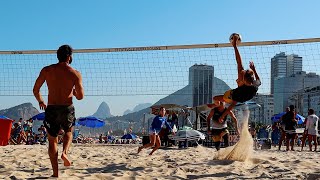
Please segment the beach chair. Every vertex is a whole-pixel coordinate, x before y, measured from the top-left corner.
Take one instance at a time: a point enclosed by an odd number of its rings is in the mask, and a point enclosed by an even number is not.
[[[79,138],[80,130],[78,129],[74,129],[73,134],[73,138],[72,142],[75,143],[79,143],[80,141],[81,140],[77,138]]]

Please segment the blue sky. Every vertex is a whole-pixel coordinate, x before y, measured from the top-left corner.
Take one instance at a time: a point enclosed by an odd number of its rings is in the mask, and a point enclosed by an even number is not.
[[[256,41],[286,39],[309,38],[319,37],[318,9],[320,1],[314,0],[305,1],[291,0],[273,0],[263,1],[245,0],[241,1],[229,0],[220,1],[206,0],[164,0],[160,1],[142,0],[133,1],[127,0],[71,1],[60,0],[52,1],[23,1],[11,0],[0,2],[0,17],[1,21],[0,32],[0,50],[23,50],[56,49],[62,44],[71,44],[75,49],[86,48],[98,48],[144,46],[216,43],[225,43],[232,32],[239,32],[248,41]],[[91,97],[81,102],[76,102],[79,110],[79,115],[86,115],[94,112],[102,101],[106,101],[109,105],[113,114],[120,115],[127,109],[132,109],[137,103],[156,102],[160,97],[154,97],[147,99],[138,98],[127,103],[126,101],[127,97],[117,97],[119,101],[126,102],[125,108],[122,103],[114,103],[116,97]],[[0,109],[7,108],[22,102],[30,101],[36,106],[34,97],[8,97],[0,96]]]

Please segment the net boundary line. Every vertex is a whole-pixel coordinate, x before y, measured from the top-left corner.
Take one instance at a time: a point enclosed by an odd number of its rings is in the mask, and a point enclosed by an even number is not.
[[[172,50],[195,49],[214,48],[231,47],[233,46],[229,43],[221,43],[217,44],[204,44],[182,45],[160,46],[155,46],[135,47],[113,48],[108,48],[86,49],[75,49],[73,53],[91,53],[106,52],[104,53],[111,52],[120,52],[141,51],[149,51],[168,50]],[[258,46],[279,45],[292,44],[305,43],[320,42],[320,38],[309,38],[308,39],[304,39],[282,40],[266,41],[246,42],[242,42],[239,46],[239,47],[244,46]],[[18,50],[16,51],[0,51],[0,54],[4,55],[4,54],[8,55],[23,54],[55,54],[57,50],[24,50],[20,51]]]

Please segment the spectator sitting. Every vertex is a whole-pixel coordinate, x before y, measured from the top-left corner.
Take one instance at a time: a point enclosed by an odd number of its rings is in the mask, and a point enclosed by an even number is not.
[[[11,135],[10,142],[14,144],[21,144],[22,141],[25,141],[26,143],[26,138],[24,132],[22,130],[21,126],[19,126],[19,123],[14,123],[11,133]]]
[[[99,143],[104,143],[103,134],[100,134],[99,139]]]
[[[45,128],[42,124],[38,129],[38,134],[35,134],[35,142],[37,145],[38,141],[40,144],[45,144],[46,140],[46,136],[47,136]]]
[[[266,126],[265,125],[263,126],[259,129],[258,136],[259,139],[264,139],[268,138],[268,133],[266,129]]]

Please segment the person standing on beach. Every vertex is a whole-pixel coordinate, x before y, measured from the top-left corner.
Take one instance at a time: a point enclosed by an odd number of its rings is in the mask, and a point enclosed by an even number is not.
[[[284,119],[282,119],[283,122],[285,126],[286,138],[286,150],[289,151],[289,144],[290,142],[291,150],[294,151],[294,145],[296,137],[297,137],[296,130],[297,121],[295,117],[296,116],[295,109],[293,105],[290,105],[289,108],[290,109],[289,112],[287,112]]]
[[[314,151],[318,150],[317,149],[317,144],[318,126],[319,117],[315,115],[314,110],[315,109],[309,109],[308,114],[306,125],[306,131],[308,138],[309,150],[312,151],[312,140],[313,142],[315,147]],[[303,146],[302,147],[303,149]]]
[[[151,155],[161,146],[161,140],[159,134],[159,133],[164,125],[166,125],[167,129],[168,127],[172,133],[175,134],[172,130],[171,126],[170,125],[167,121],[167,120],[166,116],[165,118],[166,110],[164,107],[160,107],[159,111],[159,115],[158,115],[154,118],[149,131],[149,137],[151,142],[148,144],[146,144],[138,148],[138,153],[140,153],[142,149],[147,148],[154,146],[153,150],[148,154]]]
[[[61,128],[65,131],[63,142],[63,149],[61,157],[64,162],[64,166],[70,166],[72,162],[68,159],[67,155],[72,139],[72,132],[74,128],[76,118],[75,117],[75,111],[72,100],[74,95],[79,100],[83,99],[84,95],[84,91],[82,83],[82,78],[80,72],[79,72],[70,66],[72,59],[72,53],[73,49],[68,45],[62,45],[57,51],[57,57],[59,61],[58,63],[47,66],[42,69],[35,83],[33,90],[34,95],[38,102],[41,110],[45,110],[45,116],[44,125],[48,134],[49,146],[48,151],[53,171],[53,177],[58,177],[58,151],[57,146],[58,140],[57,136]],[[40,88],[46,82],[48,89],[48,103],[46,104],[41,95]]]
[[[279,121],[279,123],[280,137],[278,145],[278,150],[280,151],[281,149],[281,145],[282,147],[283,142],[286,138],[285,125],[283,121],[285,120],[283,119],[286,119],[287,114],[290,110],[290,109],[288,106],[285,110],[286,113],[282,116],[281,117]]]
[[[230,115],[234,123],[237,134],[237,135],[241,134],[239,132],[237,119],[232,111],[227,109],[224,105],[224,103],[220,101],[219,104],[219,106],[215,107],[212,109],[207,117],[207,128],[208,134],[211,134],[212,136],[213,142],[215,143],[215,147],[219,152],[220,148],[221,140],[223,138],[224,143],[224,147],[228,147],[229,145],[229,132],[227,128],[227,122],[226,120],[227,116],[224,117],[224,120],[221,124],[219,121],[220,118],[223,113],[227,111],[227,115]],[[211,117],[213,122],[212,127],[212,131],[210,131],[210,125]]]

